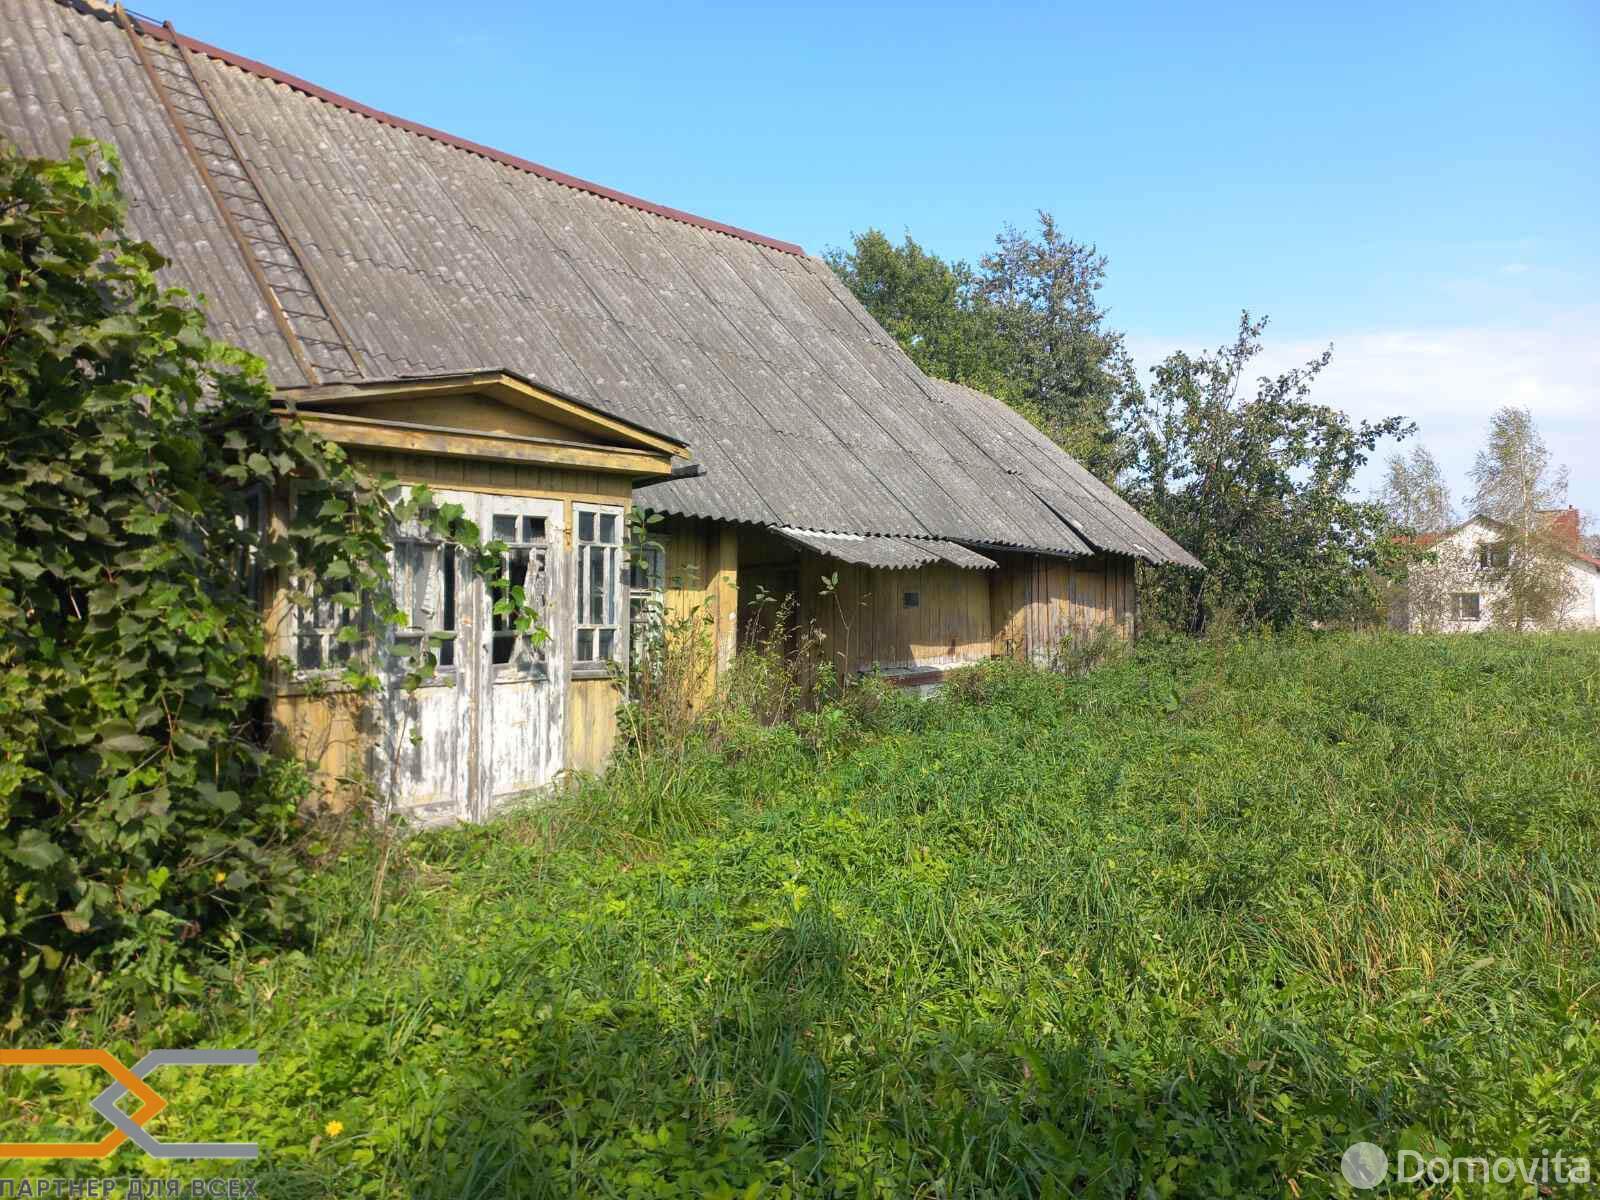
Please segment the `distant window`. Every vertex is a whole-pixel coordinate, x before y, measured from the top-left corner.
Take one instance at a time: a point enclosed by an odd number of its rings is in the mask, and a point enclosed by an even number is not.
[[[574,512],[577,525],[576,548],[576,575],[575,668],[594,667],[616,660],[620,652],[618,597],[622,560],[622,517],[620,512],[577,507]]]
[[[903,607],[907,609],[919,608],[920,603],[920,593],[916,591],[908,591],[903,593]]]
[[[1481,611],[1480,594],[1476,593],[1455,593],[1452,598],[1452,608],[1454,620],[1475,621],[1479,620]]]
[[[1479,546],[1479,566],[1481,570],[1504,569],[1509,565],[1509,546],[1503,543],[1484,543]]]

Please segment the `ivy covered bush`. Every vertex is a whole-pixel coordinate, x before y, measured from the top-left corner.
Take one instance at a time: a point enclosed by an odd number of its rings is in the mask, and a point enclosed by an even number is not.
[[[261,746],[269,658],[252,579],[272,568],[365,616],[352,625],[348,678],[356,688],[375,686],[374,631],[397,619],[387,585],[389,523],[428,504],[425,494],[399,505],[330,444],[273,416],[264,364],[207,336],[202,308],[183,292],[158,286],[159,252],[122,232],[126,208],[113,149],[77,142],[69,160],[30,159],[0,145],[0,963],[0,1024],[15,1032],[26,1020],[112,984],[141,999],[196,990],[216,953],[261,937],[291,936],[302,920],[301,866],[294,851],[307,779],[295,763],[274,758]],[[292,528],[274,534],[243,518],[253,501],[293,474],[322,499]],[[455,512],[428,509],[428,521],[488,560],[475,529]]]

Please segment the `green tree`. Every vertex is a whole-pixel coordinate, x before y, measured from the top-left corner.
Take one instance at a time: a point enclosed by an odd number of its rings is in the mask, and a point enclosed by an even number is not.
[[[1117,412],[1135,401],[1140,388],[1121,333],[1112,330],[1097,295],[1104,281],[1107,259],[1093,248],[1064,237],[1050,213],[1040,210],[1038,235],[1028,235],[1008,225],[996,239],[996,249],[981,260],[977,292],[995,321],[1009,387],[1007,398],[1032,415],[1051,437],[1102,478],[1112,481],[1127,462],[1128,447],[1117,436]]]
[[[1116,413],[1138,394],[1138,383],[1120,333],[1111,330],[1097,295],[1104,279],[1106,260],[1093,249],[1063,237],[1050,214],[1041,212],[1036,237],[1007,226],[976,271],[964,262],[949,263],[923,249],[909,234],[898,247],[877,229],[854,235],[850,251],[831,250],[826,258],[853,293],[926,374],[969,385],[1009,403],[1102,478],[1111,481],[1125,464],[1129,448],[1117,438]]]
[[[269,665],[262,619],[249,581],[259,566],[321,593],[350,612],[345,684],[370,693],[389,666],[385,628],[403,620],[390,596],[388,550],[393,522],[415,516],[460,545],[475,568],[487,574],[496,560],[458,510],[436,509],[421,491],[399,504],[332,445],[277,417],[262,362],[207,336],[203,312],[181,292],[158,287],[159,252],[121,232],[126,213],[114,151],[76,142],[70,160],[29,159],[0,144],[0,962],[0,997],[15,1029],[26,1015],[79,995],[106,971],[136,984],[140,996],[193,989],[211,951],[239,938],[292,934],[301,917],[296,839],[304,775],[259,745]],[[293,476],[311,499],[286,532],[256,531],[249,499],[278,489]],[[411,687],[432,669],[432,652],[402,666]],[[519,596],[505,598],[526,625]]]
[[[854,235],[850,250],[828,250],[825,259],[863,305],[925,373],[933,377],[963,383],[1003,398],[1008,387],[993,316],[977,296],[974,274],[965,262],[948,263],[923,249],[908,233],[898,247],[877,229]]]
[[[1350,484],[1381,440],[1408,436],[1415,427],[1400,417],[1352,425],[1345,414],[1309,399],[1312,384],[1331,359],[1331,349],[1299,369],[1256,380],[1252,395],[1247,374],[1266,322],[1243,313],[1234,343],[1198,356],[1176,352],[1153,370],[1153,387],[1126,410],[1125,432],[1134,451],[1126,489],[1129,500],[1206,564],[1206,572],[1146,571],[1140,602],[1155,621],[1199,633],[1220,616],[1249,627],[1286,627],[1296,623],[1375,619],[1384,601],[1377,583],[1402,569],[1405,553],[1391,535],[1390,518],[1381,503],[1353,500]]]
[[[1456,518],[1449,485],[1436,458],[1421,444],[1413,447],[1409,455],[1391,454],[1386,460],[1384,481],[1376,496],[1397,528],[1411,534],[1442,531],[1455,525]]]
[[[1499,522],[1504,531],[1501,552],[1490,556],[1486,569],[1491,589],[1491,617],[1499,625],[1520,630],[1559,622],[1574,598],[1576,585],[1567,567],[1574,540],[1550,520],[1550,511],[1566,506],[1568,479],[1566,466],[1556,466],[1529,409],[1506,405],[1492,414],[1486,447],[1479,452],[1472,473],[1475,509]]]

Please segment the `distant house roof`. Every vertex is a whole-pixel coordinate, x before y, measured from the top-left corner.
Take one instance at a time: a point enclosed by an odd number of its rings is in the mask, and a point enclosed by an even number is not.
[[[1600,559],[1588,553],[1582,541],[1579,511],[1575,507],[1562,509],[1540,510],[1539,515],[1548,518],[1551,529],[1560,535],[1567,544],[1562,548],[1573,558],[1600,569]],[[1507,524],[1485,513],[1478,512],[1448,529],[1420,534],[1413,541],[1419,548],[1428,549],[1475,523],[1481,523],[1494,529],[1506,530]]]
[[[822,262],[793,245],[626,195],[371,109],[255,62],[141,21],[124,30],[97,6],[60,0],[0,0],[0,131],[32,153],[61,155],[74,134],[112,140],[123,154],[132,228],[173,258],[164,280],[205,294],[215,334],[263,355],[279,388],[435,375],[499,363],[548,390],[681,440],[701,467],[650,487],[648,505],[666,512],[775,527],[1077,554],[1105,551],[1198,568],[1196,560],[1004,404],[967,388],[928,380]]]

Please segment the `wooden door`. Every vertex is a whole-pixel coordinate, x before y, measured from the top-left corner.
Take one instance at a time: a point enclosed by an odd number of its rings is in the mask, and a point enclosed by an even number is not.
[[[541,641],[515,630],[505,616],[493,613],[496,588],[480,584],[482,629],[477,648],[475,703],[477,767],[473,816],[483,820],[505,804],[550,782],[563,766],[564,703],[569,673],[564,599],[567,593],[562,502],[485,494],[480,499],[480,526],[486,538],[506,543],[500,577],[522,590],[548,636]]]
[[[438,504],[459,504],[487,539],[506,543],[498,577],[521,590],[549,635],[544,641],[515,630],[507,617],[494,611],[501,589],[471,573],[453,550],[413,529],[400,530],[391,557],[398,602],[411,623],[395,632],[373,768],[375,784],[393,811],[415,825],[486,819],[507,802],[549,783],[563,766],[564,703],[569,672],[563,508],[561,501],[443,491],[433,493]],[[407,669],[426,641],[441,633],[435,677],[409,692],[402,686]]]
[[[393,631],[387,663],[389,675],[374,759],[374,783],[393,811],[414,824],[440,824],[470,818],[473,814],[472,693],[474,632],[481,626],[472,579],[455,550],[413,526],[399,530],[390,559],[397,603],[409,623]],[[403,684],[418,655],[431,644],[438,661],[433,677],[409,692]],[[437,504],[459,503],[469,515],[475,513],[480,498],[472,493],[435,492]]]

